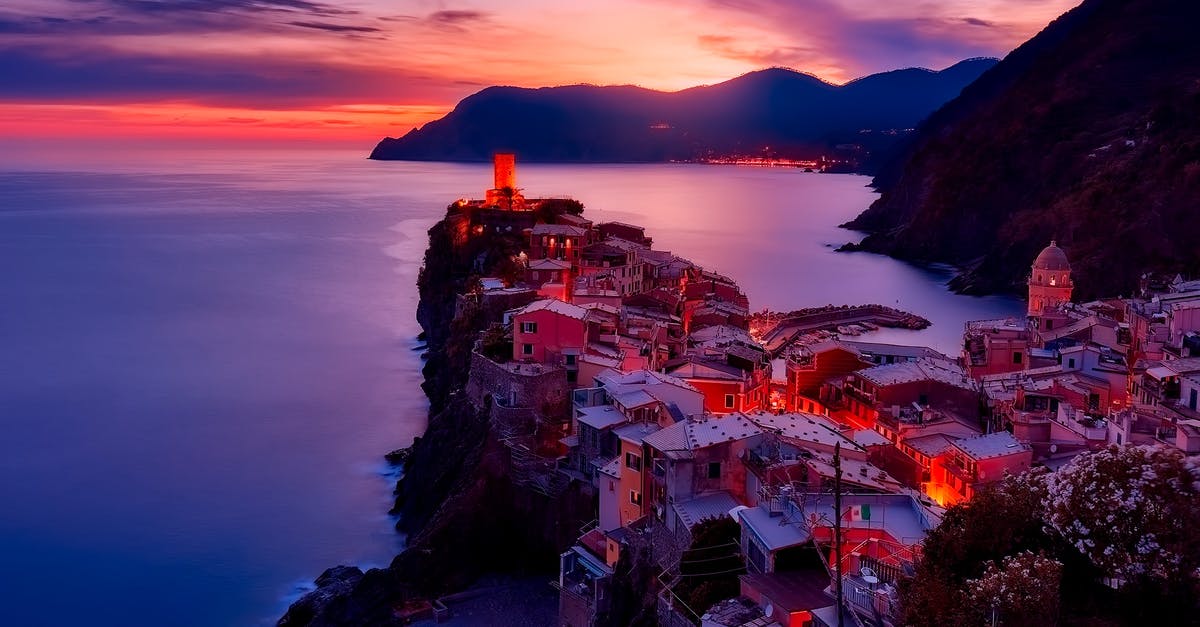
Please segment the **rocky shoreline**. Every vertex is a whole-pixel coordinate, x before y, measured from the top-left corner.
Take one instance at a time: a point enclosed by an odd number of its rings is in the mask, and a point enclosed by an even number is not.
[[[475,339],[488,325],[499,320],[507,305],[476,305],[464,297],[470,276],[496,271],[519,250],[519,242],[507,233],[462,241],[454,237],[448,221],[442,219],[429,230],[429,245],[418,281],[420,295],[417,316],[428,346],[422,386],[430,402],[428,429],[410,447],[387,454],[389,461],[403,463],[404,474],[397,485],[393,513],[398,516],[397,529],[408,536],[407,548],[386,567],[363,571],[348,565],[328,569],[316,580],[317,588],[294,603],[277,624],[289,626],[399,625],[426,613],[438,597],[464,589],[482,576],[493,573],[552,573],[557,567],[558,552],[576,538],[579,527],[592,517],[592,498],[570,488],[551,497],[513,485],[508,452],[484,408],[474,405],[465,393]]]

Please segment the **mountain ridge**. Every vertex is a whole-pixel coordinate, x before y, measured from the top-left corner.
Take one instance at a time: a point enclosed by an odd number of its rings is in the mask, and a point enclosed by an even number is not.
[[[463,99],[444,117],[413,129],[399,138],[383,138],[371,153],[371,159],[487,161],[496,150],[516,151],[524,161],[579,162],[658,162],[701,159],[716,155],[770,155],[785,158],[811,158],[832,152],[840,143],[856,145],[850,157],[861,161],[897,139],[895,135],[858,133],[865,128],[881,131],[910,128],[997,61],[975,57],[939,70],[907,68],[865,76],[842,85],[831,84],[815,76],[787,68],[768,68],[752,71],[724,82],[667,92],[631,85],[601,86],[582,84],[534,88],[491,85]]]

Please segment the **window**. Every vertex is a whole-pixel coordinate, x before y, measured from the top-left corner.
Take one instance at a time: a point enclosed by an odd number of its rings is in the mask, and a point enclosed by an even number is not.
[[[1074,358],[1070,358],[1069,360],[1068,358],[1068,367],[1073,369],[1074,367],[1075,369],[1076,362]]]
[[[929,402],[927,394],[921,393],[918,398],[918,404],[923,405],[928,405]]]
[[[1015,364],[1021,364],[1023,356],[1020,351],[1013,352],[1012,363]]]
[[[1047,330],[1051,330],[1053,329],[1054,321],[1051,319],[1046,319],[1045,322],[1045,329]]]
[[[724,404],[725,408],[730,409],[735,408],[735,396],[732,394],[726,394],[724,398]]]
[[[577,355],[571,354],[564,355],[565,359],[565,364],[568,366],[573,366],[577,364]]]
[[[642,503],[642,497],[640,492],[636,490],[630,490],[629,495],[629,503],[640,506]]]
[[[719,479],[721,476],[721,462],[709,462],[707,468],[707,477],[710,479]]]
[[[528,334],[537,334],[537,322],[521,322],[521,332]]]
[[[532,355],[534,351],[533,350],[533,344],[525,343],[522,346],[522,355]]]
[[[637,471],[641,471],[641,460],[640,456],[628,451],[625,456],[625,464],[627,468]]]

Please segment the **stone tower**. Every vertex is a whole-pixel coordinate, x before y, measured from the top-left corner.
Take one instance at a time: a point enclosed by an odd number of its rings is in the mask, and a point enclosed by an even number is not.
[[[510,210],[519,210],[524,209],[524,199],[516,185],[515,176],[515,153],[495,153],[493,157],[494,177],[494,187],[486,192],[485,204],[489,206],[496,206]]]
[[[1057,246],[1055,241],[1051,241],[1050,245],[1041,251],[1033,263],[1028,285],[1028,317],[1041,319],[1045,315],[1053,315],[1058,306],[1071,300],[1073,288],[1070,265],[1063,249]]]
[[[494,189],[501,190],[507,188],[515,189],[516,185],[515,180],[515,154],[511,153],[495,153],[493,158],[494,170]]]

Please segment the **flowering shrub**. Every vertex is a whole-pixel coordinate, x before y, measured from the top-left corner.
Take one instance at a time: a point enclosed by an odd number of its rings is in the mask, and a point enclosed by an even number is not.
[[[1054,559],[1026,551],[1004,558],[1001,566],[991,561],[982,577],[965,581],[968,605],[979,613],[979,619],[988,623],[1013,625],[1052,624],[1058,612],[1059,602],[1059,590],[1062,574],[1062,563]]]
[[[1050,528],[1112,578],[1125,581],[1148,578],[1166,581],[1187,582],[1200,564],[1200,543],[1195,532],[1200,524],[1200,472],[1176,449],[1158,446],[1113,446],[1078,458],[1050,478],[1045,520]]]

